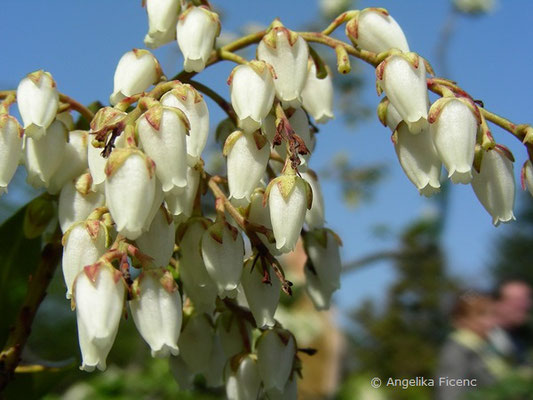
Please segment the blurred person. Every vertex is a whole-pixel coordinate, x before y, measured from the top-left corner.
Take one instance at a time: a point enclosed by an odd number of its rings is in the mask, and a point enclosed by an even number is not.
[[[530,316],[532,304],[532,289],[526,282],[518,280],[513,280],[501,283],[495,295],[495,303],[496,325],[489,335],[489,339],[494,348],[513,365],[523,365],[528,363],[527,356],[527,347],[524,338],[525,335],[530,334],[525,328]]]
[[[496,309],[494,300],[490,296],[475,292],[469,291],[459,297],[453,307],[451,314],[451,318],[454,329],[449,336],[443,347],[439,358],[435,383],[437,400],[453,400],[460,399],[469,391],[493,384],[506,375],[508,368],[507,363],[488,341],[488,335],[496,325]]]

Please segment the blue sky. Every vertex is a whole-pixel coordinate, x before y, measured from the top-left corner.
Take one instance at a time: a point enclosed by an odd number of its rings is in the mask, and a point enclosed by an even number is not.
[[[106,103],[111,92],[115,66],[123,53],[135,47],[143,47],[143,39],[147,29],[146,15],[139,1],[126,0],[79,2],[63,0],[44,2],[2,0],[3,19],[0,29],[2,39],[2,57],[0,61],[0,88],[5,89],[14,88],[26,73],[42,68],[52,72],[60,90],[86,104],[98,99]],[[502,2],[490,15],[474,18],[461,17],[457,19],[449,50],[449,76],[475,97],[484,101],[486,107],[518,123],[531,123],[533,82],[530,78],[533,59],[532,23],[533,3],[529,1]],[[389,166],[386,178],[378,188],[373,201],[353,210],[344,207],[338,186],[329,182],[323,182],[328,224],[341,235],[344,241],[343,257],[347,261],[381,249],[391,249],[396,244],[393,238],[384,239],[373,236],[372,229],[376,224],[387,224],[397,233],[414,218],[429,210],[430,204],[421,198],[400,170],[390,140],[390,132],[379,123],[375,117],[356,125],[356,129],[345,126],[340,119],[324,126],[319,136],[317,148],[310,165],[317,170],[323,168],[341,148],[348,153],[351,161],[360,165],[383,162]],[[493,228],[491,219],[478,202],[469,186],[454,186],[450,195],[450,213],[444,240],[452,272],[466,278],[474,285],[486,283],[483,277],[494,240],[507,227]],[[370,6],[387,8],[402,27],[412,50],[426,57],[432,63],[438,75],[440,69],[435,60],[435,49],[443,23],[449,13],[450,0],[414,0],[404,1],[358,1],[358,9]],[[319,20],[318,4],[308,0],[279,1],[214,0],[224,11],[223,32],[236,32],[245,20],[267,26],[274,17],[280,17],[289,28],[297,29],[314,20]],[[368,296],[379,298],[386,287],[394,278],[391,268],[384,263],[345,277],[337,298],[343,309]],[[228,99],[229,95],[225,81],[233,65],[228,63],[205,71],[199,80],[210,84]],[[155,51],[168,77],[182,69],[176,44],[171,44]],[[517,177],[526,155],[518,141],[498,128],[492,130],[497,141],[509,146],[517,159],[515,171]],[[374,70],[369,66],[358,64],[367,79],[362,101],[373,107],[379,102],[374,85]],[[221,112],[210,102],[213,125],[222,118]],[[21,198],[20,192],[11,191],[8,200]]]

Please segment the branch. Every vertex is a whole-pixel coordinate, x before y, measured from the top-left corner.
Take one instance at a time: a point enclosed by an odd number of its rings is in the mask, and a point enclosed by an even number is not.
[[[404,255],[404,253],[400,251],[394,250],[390,250],[386,251],[381,251],[367,255],[359,259],[350,262],[344,265],[342,269],[342,273],[347,273],[352,272],[359,269],[364,266],[366,266],[375,262],[388,259],[396,259]]]
[[[46,245],[43,250],[41,255],[41,259],[34,274],[29,279],[28,289],[26,295],[16,319],[14,326],[11,330],[5,346],[0,354],[0,393],[13,377],[14,371],[20,361],[21,354],[31,332],[31,327],[39,306],[46,295],[46,291],[55,271],[60,259],[62,247],[59,239],[60,235],[57,234],[54,241]]]

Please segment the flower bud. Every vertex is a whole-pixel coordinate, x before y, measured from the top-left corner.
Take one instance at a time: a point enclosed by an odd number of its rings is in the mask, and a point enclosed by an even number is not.
[[[145,45],[151,48],[156,48],[161,46],[174,40],[176,36],[176,27],[180,6],[180,0],[146,0],[146,8],[148,16],[149,31],[148,32],[144,39]]]
[[[448,177],[455,183],[461,183],[466,184],[471,182],[472,178],[472,168],[476,139],[479,123],[479,115],[477,110],[466,100],[455,98],[441,98],[432,105],[429,116],[434,145],[439,156],[448,172]]]
[[[132,149],[115,149],[111,154],[106,165],[105,195],[110,214],[116,224],[117,231],[131,240],[135,240],[141,235],[145,222],[149,215],[155,195],[155,182],[153,162],[140,151]]]
[[[113,106],[127,97],[143,92],[151,86],[159,81],[163,74],[158,61],[149,51],[142,49],[133,49],[122,56],[116,68],[114,76],[114,90],[110,97],[110,102]]]
[[[281,285],[280,281],[273,273],[272,269],[260,259],[257,259],[254,266],[254,259],[249,259],[245,264],[241,280],[248,305],[258,328],[273,327],[275,323],[274,315],[279,302]],[[265,281],[264,268],[268,273],[269,281]]]
[[[141,234],[136,240],[136,244],[141,252],[151,257],[155,266],[160,267],[167,267],[174,251],[175,233],[175,227],[174,222],[165,208],[161,206],[158,212],[155,216],[150,226],[149,230]]]
[[[216,329],[217,327],[217,333],[220,338],[221,344],[226,358],[230,358],[245,351],[245,341],[251,342],[252,338],[252,329],[250,323],[243,318],[240,318],[235,314],[229,311],[221,313],[217,320]]]
[[[340,288],[340,278],[342,267],[339,246],[342,244],[339,237],[335,233],[328,229],[319,229],[306,232],[304,239],[304,245],[306,253],[308,257],[306,268],[306,272],[308,270],[316,276],[317,282],[324,293],[329,295]]]
[[[198,7],[193,6],[189,8],[180,15],[177,25],[177,39],[178,45],[184,57],[184,68],[187,73],[192,71],[200,72],[204,69],[213,49],[216,37],[220,34],[220,22],[217,14],[202,6]]]
[[[166,93],[161,99],[161,104],[165,106],[175,107],[183,111],[189,122],[190,129],[189,134],[186,138],[188,159],[188,164],[191,168],[196,166],[206,145],[209,131],[209,112],[206,104],[201,94],[188,84],[184,84]]]
[[[234,198],[237,200],[246,199],[249,203],[252,192],[259,184],[261,179],[265,173],[270,154],[270,147],[266,138],[257,131],[252,133],[245,133],[241,131],[234,131],[227,139],[224,146],[223,153],[227,158],[227,172],[230,198]]]
[[[260,375],[265,389],[276,388],[282,391],[291,373],[293,365],[293,360],[296,354],[296,347],[294,339],[291,333],[285,330],[277,329],[265,331],[257,341],[256,347],[257,351],[257,362]]]
[[[38,139],[31,137],[25,137],[25,143],[24,162],[28,173],[27,182],[34,187],[39,187],[48,186],[52,176],[58,169],[62,161],[67,141],[68,133],[64,124],[56,120],[46,129],[46,133]]]
[[[8,114],[0,113],[0,195],[7,191],[7,187],[15,173],[22,154],[22,141],[23,131],[16,119]]]
[[[231,360],[226,367],[226,395],[229,400],[245,400],[258,398],[261,380],[257,363],[251,355],[247,355],[243,357],[236,356],[236,359]]]
[[[94,209],[103,206],[105,202],[105,198],[103,193],[93,191],[91,183],[92,181],[90,173],[86,173],[78,178],[74,181],[67,182],[63,187],[59,195],[58,208],[58,218],[62,232],[66,232],[74,223],[84,221]]]
[[[238,123],[240,128],[247,132],[252,132],[260,128],[263,120],[267,115],[272,107],[275,94],[272,72],[265,62],[254,60],[245,65],[240,65],[234,68],[228,80],[230,87],[231,99],[232,105],[239,119]]]
[[[310,210],[306,210],[305,221],[309,229],[322,228],[325,223],[325,211],[323,195],[318,177],[314,171],[309,170],[306,172],[301,173],[301,177],[305,179],[309,184],[311,188],[313,195],[313,202]]]
[[[209,367],[209,361],[213,346],[214,336],[214,332],[213,327],[209,318],[206,314],[195,314],[186,322],[183,330],[180,335],[178,343],[181,356],[192,373],[204,373]]]
[[[275,74],[274,84],[277,96],[286,106],[297,107],[301,104],[301,93],[305,85],[307,72],[307,64],[309,52],[307,43],[303,38],[296,33],[284,27],[279,21],[275,21],[271,30],[262,39],[257,48],[257,58],[268,63],[274,68]]]
[[[218,287],[219,296],[223,296],[226,291],[230,291],[236,289],[240,281],[243,266],[244,248],[244,243],[241,233],[235,228],[226,222],[218,221],[211,226],[203,235],[201,244],[202,254],[206,269],[209,275]]]
[[[263,205],[264,189],[256,189],[252,195],[248,213],[248,221],[255,224],[264,226],[268,229],[272,230],[272,227],[270,213],[270,209],[268,202]],[[272,255],[277,256],[281,254],[279,250],[276,247],[275,243],[271,243],[263,233],[257,232],[259,238],[268,249]]]
[[[415,53],[401,53],[391,55],[378,65],[376,70],[378,93],[385,92],[391,104],[393,104],[397,111],[408,126],[410,131],[415,134],[418,133],[427,126],[427,120],[429,105],[429,101],[426,80],[426,71],[425,62],[420,56]]]
[[[57,112],[59,104],[59,95],[54,81],[51,74],[42,70],[28,74],[19,84],[17,90],[17,102],[20,114],[24,124],[24,128],[26,136],[34,139],[39,139],[45,134],[47,129],[53,122]]]
[[[193,385],[194,375],[189,369],[181,356],[170,356],[169,359],[169,364],[170,370],[179,387],[179,389],[184,391],[193,389]]]
[[[328,68],[327,76],[321,79],[317,77],[317,72],[316,65],[312,60],[308,60],[308,67],[307,78],[301,94],[303,107],[307,110],[317,123],[324,123],[334,118],[333,111],[333,95],[334,91],[331,73]]]
[[[310,210],[312,203],[312,191],[310,185],[302,178],[296,175],[295,171],[290,168],[283,175],[271,181],[268,186],[264,196],[268,201],[270,209],[271,219],[274,235],[276,239],[276,248],[282,252],[288,252],[293,250],[300,235],[306,212],[306,208]]]
[[[180,334],[182,319],[182,306],[180,294],[176,284],[170,272],[159,269],[145,271],[134,281],[132,289],[134,297],[129,302],[131,312],[135,325],[143,338],[150,345],[152,357],[167,357],[171,354],[176,356],[179,352],[177,343]]]
[[[521,173],[522,188],[525,190],[527,187],[527,189],[532,196],[533,196],[533,165],[530,160],[527,160],[524,164]]]
[[[494,149],[484,152],[479,173],[474,169],[472,183],[472,187],[478,199],[483,206],[492,217],[494,226],[498,226],[502,222],[506,223],[516,219],[513,212],[515,197],[515,185],[513,169],[513,163],[514,159],[511,153],[503,146],[497,145]]]
[[[186,138],[189,129],[188,122],[183,112],[177,108],[158,105],[152,107],[139,118],[136,125],[139,139],[144,151],[156,164],[156,174],[162,184],[162,189],[165,193],[177,188],[184,188],[187,184],[187,157]]]
[[[389,15],[388,11],[382,8],[367,8],[357,13],[346,25],[346,34],[352,43],[361,49],[376,53],[381,53],[393,48],[399,49],[403,52],[409,52],[409,47],[403,31],[396,21]]]
[[[429,197],[440,191],[440,176],[442,165],[434,146],[431,133],[428,129],[424,129],[419,135],[413,135],[409,130],[405,123],[401,122],[398,126],[392,137],[396,153],[401,166],[408,179],[416,186],[420,194]]]
[[[187,184],[185,188],[180,190],[175,190],[165,194],[165,201],[171,214],[184,220],[192,215],[195,198],[198,190],[200,179],[200,171],[195,168],[187,167]]]
[[[125,284],[119,271],[107,264],[95,264],[84,268],[77,276],[74,282],[73,296],[75,300],[79,341],[83,360],[80,369],[90,372],[96,367],[100,370],[106,370],[106,359],[115,339],[118,329],[121,316],[123,311],[125,295]]]
[[[61,163],[51,178],[48,187],[48,192],[52,194],[57,194],[67,182],[75,178],[84,172],[88,167],[88,135],[87,131],[75,130],[68,133],[69,139],[65,146]]]

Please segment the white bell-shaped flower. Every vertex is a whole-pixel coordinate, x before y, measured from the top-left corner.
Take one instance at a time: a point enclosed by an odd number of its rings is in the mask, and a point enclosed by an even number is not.
[[[313,195],[313,201],[312,205],[310,209],[306,211],[305,220],[306,224],[310,229],[321,228],[325,225],[325,209],[323,196],[319,180],[317,174],[313,171],[309,169],[305,172],[301,173],[301,177],[305,179],[309,184],[311,188]]]
[[[148,50],[140,49],[133,49],[122,56],[116,68],[114,76],[114,90],[110,97],[110,102],[113,106],[127,97],[143,92],[151,86],[159,81],[163,74],[159,62]]]
[[[334,118],[333,109],[333,96],[334,92],[331,71],[327,70],[327,75],[323,78],[317,78],[317,72],[316,65],[313,60],[308,60],[308,70],[306,82],[301,94],[302,98],[302,105],[317,123],[325,123]]]
[[[105,195],[108,208],[115,223],[117,231],[131,240],[137,239],[141,235],[146,220],[151,210],[155,194],[155,185],[154,166],[153,162],[140,151],[133,149],[115,149],[111,154],[106,165]]]
[[[296,33],[284,27],[279,21],[275,21],[271,30],[262,39],[257,48],[257,58],[268,63],[274,68],[275,74],[274,84],[276,92],[276,96],[287,106],[296,107],[300,106],[301,100],[301,93],[305,85],[307,72],[307,65],[309,53],[307,42],[300,36]]]
[[[414,135],[410,132],[407,125],[402,121],[398,126],[392,137],[396,153],[401,166],[408,179],[416,186],[420,194],[429,197],[440,191],[440,176],[442,165],[434,145],[431,133],[428,129],[424,129],[421,133]]]
[[[174,107],[167,107],[157,104],[144,113],[137,121],[137,131],[143,150],[156,164],[156,174],[162,184],[162,190],[166,193],[176,188],[184,188],[187,184],[187,157],[186,138],[189,128],[187,119],[182,111]]]
[[[226,369],[226,395],[229,400],[245,400],[256,399],[258,398],[261,382],[257,361],[251,355],[247,355],[233,362],[228,362]]]
[[[224,371],[226,363],[228,359],[225,354],[221,344],[220,338],[216,334],[213,342],[213,346],[209,362],[210,367],[208,369],[204,374],[206,381],[207,386],[213,388],[221,387],[224,383]]]
[[[234,227],[224,221],[217,221],[203,234],[201,243],[202,255],[206,269],[209,275],[218,287],[219,296],[224,296],[226,292],[236,289],[240,281],[243,267],[244,247],[244,243],[241,233]]]
[[[92,181],[90,173],[87,173],[82,175],[74,181],[67,182],[63,187],[60,193],[58,203],[58,218],[62,232],[66,232],[74,223],[85,220],[95,208],[103,206],[105,202],[105,198],[103,193],[93,191],[91,183]]]
[[[194,374],[191,372],[181,356],[169,356],[169,368],[175,380],[178,384],[180,390],[189,390],[193,389]]]
[[[272,269],[266,264],[259,259],[254,263],[254,259],[249,259],[246,263],[242,274],[241,281],[249,308],[254,318],[258,328],[273,327],[275,323],[274,315],[279,302],[280,295],[281,283],[277,277],[273,273]],[[265,282],[263,268],[267,269],[269,276],[269,281]]]
[[[316,310],[320,311],[329,309],[331,304],[331,298],[335,290],[327,287],[324,287],[315,272],[310,269],[307,265],[304,269],[305,279],[305,288],[306,292],[311,300]]]
[[[306,213],[306,209],[310,209],[312,204],[312,190],[308,182],[297,175],[291,167],[287,164],[283,175],[275,179],[270,182],[265,193],[265,198],[268,202],[270,210],[272,227],[276,242],[276,248],[282,252],[289,252],[293,250],[300,235]]]
[[[180,251],[180,270],[187,270],[189,274],[192,278],[196,286],[203,287],[213,282],[207,271],[202,257],[201,246],[201,241],[204,234],[211,224],[210,220],[199,217],[190,219],[181,226],[177,236],[179,241]]]
[[[178,342],[181,356],[192,373],[204,373],[209,367],[209,362],[213,346],[214,337],[215,333],[209,317],[205,314],[195,314],[187,320],[184,328],[181,333]]]
[[[0,195],[7,191],[7,187],[15,173],[20,159],[22,155],[22,142],[23,130],[15,118],[6,113],[0,113]]]
[[[256,348],[258,369],[265,389],[276,388],[279,390],[283,390],[292,371],[293,361],[296,354],[296,345],[293,337],[291,333],[285,330],[279,329],[266,330],[257,341]]]
[[[476,137],[480,121],[479,112],[476,107],[466,100],[457,98],[443,97],[435,102],[432,106],[430,111],[429,118],[434,145],[439,156],[448,172],[448,176],[453,183],[461,183],[466,184],[471,182],[472,178],[472,167],[474,156]]]
[[[223,153],[227,158],[227,174],[230,197],[238,200],[245,199],[249,203],[251,194],[259,184],[265,173],[270,154],[270,147],[266,138],[257,131],[248,133],[241,131],[234,131],[227,139],[223,149]]]
[[[211,315],[215,309],[217,296],[218,292],[216,284],[210,279],[204,286],[199,286],[192,275],[190,270],[183,268],[180,272],[180,277],[183,283],[183,289],[185,294],[194,305],[195,310],[200,313],[205,313]]]
[[[304,239],[304,246],[308,259],[306,269],[310,269],[312,273],[316,276],[322,289],[327,292],[333,292],[340,288],[340,278],[342,267],[340,255],[340,247],[342,243],[340,239],[335,233],[328,229],[319,229],[306,232]]]
[[[275,94],[275,90],[271,71],[265,62],[254,60],[245,65],[240,65],[234,68],[228,80],[228,84],[230,84],[231,102],[234,109],[239,119],[238,126],[246,132],[252,132],[260,128],[263,120],[267,115],[272,107]]]
[[[382,8],[372,8],[361,9],[346,25],[346,34],[353,43],[361,49],[376,53],[381,53],[393,48],[399,49],[403,52],[409,52],[409,47],[405,36],[401,28],[395,20],[389,15],[388,11]]]
[[[150,211],[148,214],[147,218],[143,227],[143,231],[145,232],[149,230],[152,223],[156,215],[159,211],[164,201],[164,193],[162,190],[162,186],[160,181],[156,176],[155,181],[155,186],[154,199],[151,206]]]
[[[34,187],[42,187],[48,185],[52,176],[58,169],[61,164],[67,142],[67,137],[68,133],[63,123],[56,120],[46,129],[46,133],[38,139],[30,137],[25,137],[24,154],[24,161],[28,174],[27,182]]]
[[[190,167],[196,166],[206,145],[209,131],[209,112],[206,104],[201,94],[188,84],[183,84],[166,93],[161,99],[161,104],[165,106],[175,107],[183,111],[189,122],[190,129],[189,134],[186,138],[187,145],[188,163]]]
[[[156,48],[161,46],[174,40],[176,36],[176,27],[180,6],[180,0],[146,0],[145,4],[148,17],[149,30],[144,39],[145,45],[151,48]]]
[[[173,220],[165,208],[161,206],[158,213],[154,217],[150,226],[149,230],[141,234],[136,240],[136,244],[141,252],[151,257],[155,266],[160,267],[167,267],[174,251],[175,235],[175,225]]]
[[[264,193],[264,189],[256,189],[252,195],[250,205],[248,211],[248,218],[249,222],[266,227],[268,229],[272,230],[272,227],[270,213],[270,208],[268,202],[263,204]],[[267,236],[262,233],[256,232],[259,238],[268,249],[272,255],[277,256],[281,254],[277,248],[275,243],[268,240]]]
[[[245,341],[251,344],[252,336],[252,328],[249,322],[242,318],[240,318],[235,314],[229,311],[220,314],[217,320],[216,327],[217,334],[220,338],[221,344],[226,357],[228,359],[236,355],[245,351]]]
[[[88,144],[89,136],[87,131],[75,130],[68,133],[69,138],[68,143],[66,143],[63,156],[61,163],[51,178],[47,189],[49,193],[56,194],[60,192],[64,185],[84,172],[88,167]]]
[[[39,139],[45,134],[47,129],[53,122],[59,106],[59,94],[56,88],[56,84],[49,72],[40,70],[29,74],[19,83],[17,90],[17,102],[19,110],[23,123],[26,136],[35,139]]]
[[[152,357],[166,357],[179,354],[178,343],[182,320],[182,303],[178,288],[170,272],[161,269],[144,271],[134,282],[132,287],[133,299],[128,302],[135,325],[143,338],[150,345]]]
[[[513,164],[514,158],[507,148],[497,145],[494,149],[484,152],[481,161],[480,172],[478,173],[474,168],[472,183],[472,187],[478,199],[483,206],[492,217],[494,226],[498,226],[501,222],[505,223],[515,220],[513,211],[515,199],[515,184],[513,168]]]
[[[103,148],[93,146],[91,142],[88,145],[88,164],[91,175],[93,179],[93,183],[97,189],[98,188],[102,187],[106,178],[105,169],[107,159],[102,156]],[[113,111],[108,113],[108,117],[106,122],[112,122],[113,120],[120,119],[126,116],[127,114],[118,110],[112,109]],[[115,139],[114,143],[115,149],[122,148],[126,146],[125,134],[121,134]],[[88,140],[92,140],[93,136],[90,136]]]
[[[96,263],[99,258],[104,254],[109,240],[107,228],[101,221],[84,221],[75,223],[64,235],[62,241],[63,246],[62,265],[62,269],[65,282],[67,288],[66,297],[69,300],[72,296],[72,289],[74,280],[84,267]]]
[[[199,72],[204,69],[213,49],[216,37],[220,34],[220,23],[218,15],[207,8],[203,6],[196,7],[192,6],[182,13],[179,18],[176,29],[178,45],[184,57],[184,69],[188,72]]]
[[[530,160],[527,160],[524,164],[522,168],[521,175],[522,187],[525,191],[526,188],[533,197],[533,165]]]
[[[308,118],[305,112],[302,108],[297,108],[289,118],[289,123],[294,131],[303,141],[308,150],[312,152],[315,145],[315,139],[311,131]],[[306,171],[308,167],[308,163],[311,153],[303,155],[299,153],[300,164],[298,168],[300,172]],[[275,148],[281,158],[286,159],[287,155],[287,146],[285,140],[280,146],[276,146]]]
[[[187,186],[181,190],[175,190],[165,194],[165,201],[170,213],[176,217],[179,217],[178,220],[184,220],[192,215],[193,208],[199,185],[200,179],[200,172],[197,168],[187,167]]]
[[[393,132],[395,131],[399,123],[402,122],[402,118],[394,106],[392,105],[387,97],[384,97],[380,102],[377,108],[377,114],[380,121],[384,126],[386,126]]]
[[[399,114],[409,127],[409,130],[414,134],[418,133],[427,126],[427,121],[429,105],[429,101],[426,80],[426,73],[425,60],[415,53],[402,53],[391,55],[378,65],[376,70],[378,93],[385,92],[391,104],[393,104]]]
[[[102,264],[96,264],[84,268],[78,275],[74,282],[73,297],[75,302],[79,340],[83,360],[80,369],[90,372],[97,368],[101,370],[106,370],[106,359],[115,339],[123,311],[126,289],[121,273],[110,265]]]
[[[298,395],[297,378],[294,373],[293,376],[289,378],[285,386],[281,391],[276,388],[272,388],[266,391],[266,395],[269,400],[298,400]]]

